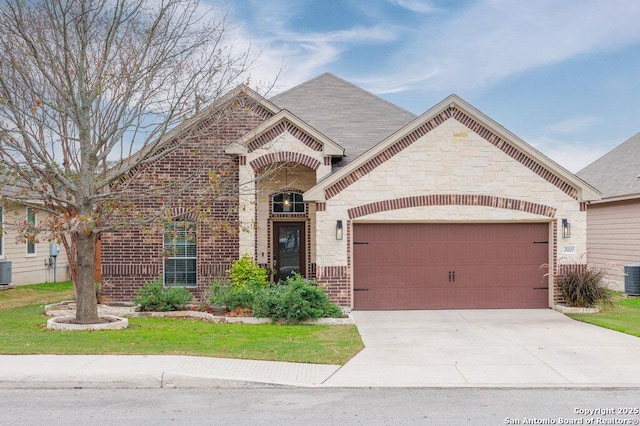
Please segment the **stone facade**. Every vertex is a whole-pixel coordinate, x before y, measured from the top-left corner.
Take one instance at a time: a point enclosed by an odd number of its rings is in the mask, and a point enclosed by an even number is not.
[[[549,276],[553,276],[557,264],[580,262],[580,257],[586,250],[586,211],[576,198],[576,188],[530,161],[519,158],[517,153],[497,148],[495,144],[472,130],[456,118],[451,117],[444,120],[439,119],[426,133],[410,142],[393,145],[337,182],[327,184],[325,206],[323,211],[318,211],[316,219],[318,232],[316,245],[318,270],[329,272],[318,277],[321,282],[328,285],[345,298],[344,288],[352,287],[351,265],[351,243],[350,239],[336,240],[333,230],[338,220],[342,220],[350,231],[355,222],[550,222],[550,243],[549,264],[555,265]],[[564,217],[572,226],[570,238],[558,239],[554,232]],[[558,246],[572,248],[568,254],[558,254]],[[555,290],[550,297],[557,299],[559,294]]]

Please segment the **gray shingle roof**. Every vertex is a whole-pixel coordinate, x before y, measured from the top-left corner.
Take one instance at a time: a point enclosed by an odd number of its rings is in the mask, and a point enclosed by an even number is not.
[[[346,156],[341,165],[351,161],[414,119],[415,115],[356,86],[329,73],[325,73],[313,79],[273,97],[269,100],[280,108],[286,109],[344,148]]]
[[[577,173],[578,176],[602,192],[602,198],[621,196],[640,193],[640,133],[638,133]]]

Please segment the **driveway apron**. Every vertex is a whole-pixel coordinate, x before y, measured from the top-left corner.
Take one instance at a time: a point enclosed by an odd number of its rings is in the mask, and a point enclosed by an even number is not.
[[[357,311],[351,313],[363,339],[365,348],[324,383],[325,386],[358,387],[362,386],[471,387],[640,387],[640,338],[572,320],[559,312],[548,309],[520,310],[383,311]]]

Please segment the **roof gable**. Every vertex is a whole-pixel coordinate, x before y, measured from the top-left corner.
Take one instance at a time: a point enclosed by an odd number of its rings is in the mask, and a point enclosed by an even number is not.
[[[218,120],[217,112],[222,111],[230,106],[234,108],[242,108],[251,110],[263,119],[268,119],[281,110],[245,84],[241,84],[218,99],[212,104],[187,119],[179,125],[168,131],[154,142],[114,167],[109,173],[117,176],[130,165],[134,166],[124,175],[119,179],[127,179],[148,164],[156,161],[167,153],[179,147],[182,143],[181,138],[205,128]]]
[[[323,201],[331,198],[428,133],[450,118],[455,119],[496,147],[573,198],[582,201],[600,199],[597,191],[514,135],[457,96],[451,95],[361,156],[349,165],[305,193],[305,200]]]
[[[340,156],[344,155],[344,149],[321,133],[288,111],[283,110],[266,121],[252,131],[241,138],[228,145],[225,149],[226,154],[244,155],[257,149],[268,143],[279,135],[285,132],[289,132],[295,137],[311,149],[317,151],[322,151],[325,156]]]
[[[638,133],[610,151],[577,173],[579,177],[599,189],[603,193],[603,198],[618,197],[640,193],[640,133]]]
[[[371,93],[329,73],[326,73],[275,96],[270,99],[275,105],[290,112],[345,149],[345,156],[342,165],[349,163],[388,136],[414,119],[415,115]]]

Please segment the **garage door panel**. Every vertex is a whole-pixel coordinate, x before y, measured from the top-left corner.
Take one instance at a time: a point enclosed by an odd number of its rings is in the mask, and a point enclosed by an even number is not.
[[[539,265],[548,262],[548,223],[535,224],[354,224],[354,240],[365,244],[354,245],[354,288],[367,290],[354,292],[354,309],[436,309],[491,308],[531,308],[548,306],[548,280]]]

